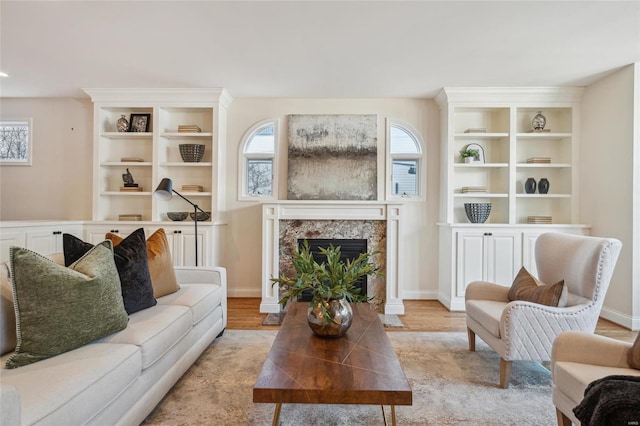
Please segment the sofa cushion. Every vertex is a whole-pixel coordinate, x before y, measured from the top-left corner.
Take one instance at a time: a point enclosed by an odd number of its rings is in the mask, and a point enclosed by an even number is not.
[[[121,283],[122,295],[127,313],[131,314],[153,306],[157,303],[153,295],[153,289],[148,267],[146,243],[144,229],[139,228],[124,239],[118,246],[113,248],[113,254]],[[63,234],[63,245],[65,262],[67,266],[85,253],[92,245],[81,240],[71,234]]]
[[[486,330],[496,337],[500,338],[500,322],[503,311],[507,303],[499,301],[483,300],[468,300],[466,303],[466,314],[482,325]]]
[[[164,229],[160,228],[153,233],[146,241],[147,259],[151,282],[153,289],[153,294],[156,299],[175,292],[180,288],[177,282],[172,260],[171,253]],[[116,248],[124,239],[116,234],[110,233],[106,233],[105,238],[111,240]]]
[[[45,360],[16,369],[2,371],[2,385],[13,385],[18,391],[22,402],[21,417],[21,424],[34,424],[40,422],[53,425],[78,425],[88,423],[93,416],[109,404],[139,377],[141,370],[141,359],[139,347],[131,345],[122,345],[93,343]]]
[[[117,270],[114,263],[111,243],[104,240],[67,268],[57,264],[35,252],[17,247],[12,247],[10,251],[11,274],[16,315],[17,342],[15,353],[10,356],[6,364],[8,368],[20,367],[73,349],[127,327],[128,318],[124,309]]]
[[[567,300],[567,289],[563,280],[551,285],[540,282],[523,267],[521,267],[513,282],[508,294],[509,300],[513,301],[518,300],[522,300],[554,307],[560,306],[562,307],[566,306]]]
[[[191,312],[186,306],[179,306],[157,305],[151,308],[143,310],[131,315],[128,327],[126,329],[100,340],[106,343],[122,343],[135,345],[140,347],[142,359],[142,368],[146,369],[152,365],[187,334],[192,329]]]
[[[201,321],[204,317],[220,305],[223,293],[221,286],[208,284],[183,284],[178,292],[163,297],[158,300],[159,305],[175,305],[186,306],[191,310],[192,318],[192,324],[194,325]]]
[[[635,372],[626,368],[610,367],[570,362],[565,362],[559,361],[554,364],[554,383],[568,396],[577,403],[583,400],[585,388],[592,382],[603,377],[611,375],[627,375],[640,376],[640,370]]]

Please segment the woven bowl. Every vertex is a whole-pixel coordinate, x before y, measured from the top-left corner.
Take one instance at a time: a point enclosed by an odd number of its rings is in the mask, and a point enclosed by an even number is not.
[[[465,203],[464,206],[467,217],[471,223],[485,223],[489,216],[491,211],[492,203]]]
[[[170,220],[175,221],[184,221],[188,216],[188,212],[167,212],[167,215]]]
[[[181,157],[184,162],[200,162],[204,155],[205,149],[205,145],[201,144],[179,144],[179,149]]]
[[[197,219],[200,223],[200,221],[205,221],[211,218],[211,213],[209,212],[205,213],[198,211],[197,214]],[[189,213],[189,214],[192,220],[195,220],[195,216],[194,212]]]

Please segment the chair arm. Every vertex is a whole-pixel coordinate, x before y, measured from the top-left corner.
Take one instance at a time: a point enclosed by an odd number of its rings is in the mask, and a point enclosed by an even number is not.
[[[192,284],[196,283],[200,284],[205,283],[217,284],[220,285],[226,289],[227,282],[226,273],[226,269],[222,267],[174,267],[176,277],[178,284]]]
[[[488,300],[505,302],[509,302],[508,293],[510,288],[490,282],[482,281],[475,281],[468,284],[465,291],[465,300]]]
[[[611,367],[627,368],[631,368],[628,363],[628,354],[632,346],[631,342],[626,342],[603,336],[577,331],[568,331],[558,335],[553,344],[552,355],[552,371],[556,362],[572,362],[591,365]]]
[[[501,335],[505,344],[505,360],[527,360],[550,361],[553,341],[562,332],[574,330],[593,332],[598,318],[598,309],[593,303],[576,305],[569,307],[552,307],[525,301],[515,301],[507,304],[502,314],[500,326]]]

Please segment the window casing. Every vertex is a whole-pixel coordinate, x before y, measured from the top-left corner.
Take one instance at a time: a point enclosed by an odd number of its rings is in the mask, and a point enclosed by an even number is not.
[[[0,164],[5,165],[32,165],[32,118],[26,118],[24,119],[4,119],[0,120]]]
[[[387,127],[388,153],[388,167],[390,172],[389,177],[387,194],[387,198],[414,198],[418,199],[424,197],[425,175],[423,156],[422,142],[417,132],[412,129],[409,125],[395,121],[390,121]]]
[[[240,145],[241,151],[239,157],[239,200],[258,200],[277,199],[276,147],[278,138],[277,133],[277,120],[265,120],[254,125],[246,132]]]

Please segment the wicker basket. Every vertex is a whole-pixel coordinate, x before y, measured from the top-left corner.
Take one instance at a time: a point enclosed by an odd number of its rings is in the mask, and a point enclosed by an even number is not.
[[[205,145],[201,144],[180,144],[179,147],[180,154],[184,162],[200,162],[204,155],[205,149]]]
[[[492,203],[465,203],[464,206],[467,217],[471,223],[485,223],[489,216],[491,211]]]

